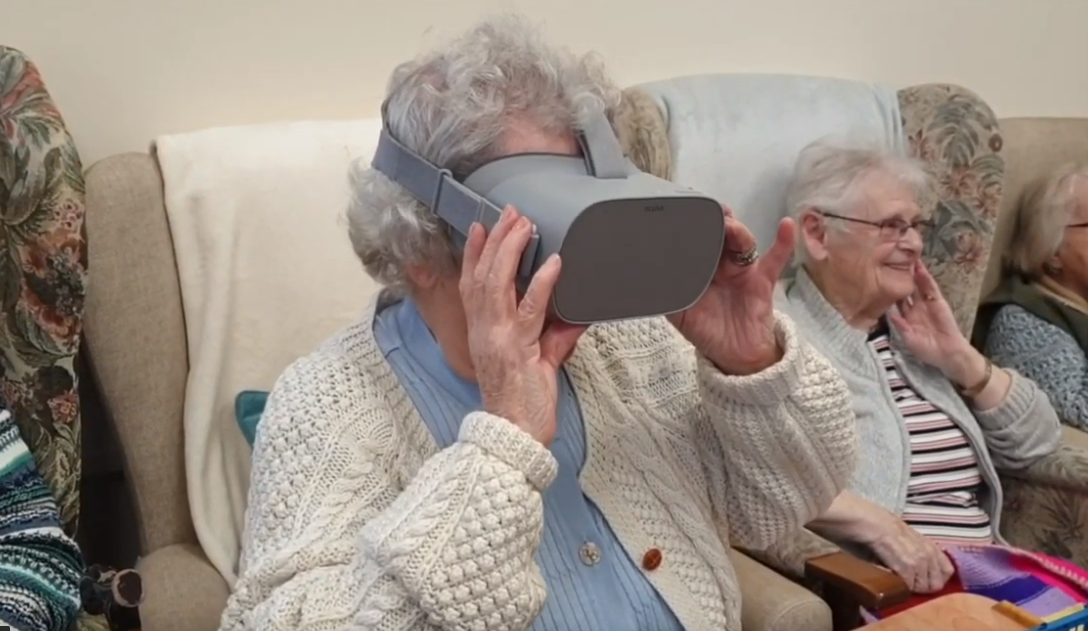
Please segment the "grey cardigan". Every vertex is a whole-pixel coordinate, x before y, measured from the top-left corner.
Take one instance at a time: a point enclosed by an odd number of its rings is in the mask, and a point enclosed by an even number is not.
[[[781,283],[776,298],[776,307],[793,318],[800,334],[827,357],[843,376],[851,392],[859,430],[859,461],[849,487],[852,492],[900,516],[904,510],[909,479],[911,457],[907,429],[883,373],[884,368],[868,341],[867,333],[851,327],[824,297],[805,271],[800,267],[795,278]],[[897,366],[904,378],[918,394],[950,417],[965,433],[977,456],[985,486],[979,499],[982,507],[991,517],[993,530],[998,540],[1003,499],[997,468],[1021,469],[1054,452],[1060,442],[1060,421],[1049,400],[1032,381],[1012,371],[1012,386],[1004,401],[995,408],[984,412],[972,409],[938,370],[922,363],[903,349],[901,340],[893,328],[890,342],[897,353]]]

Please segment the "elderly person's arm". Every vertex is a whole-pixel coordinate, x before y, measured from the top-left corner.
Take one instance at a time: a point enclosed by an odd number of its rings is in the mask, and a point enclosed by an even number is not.
[[[969,392],[965,397],[983,430],[988,448],[996,467],[1007,469],[1021,469],[1054,452],[1060,443],[1060,421],[1054,408],[1048,398],[1033,381],[1010,369],[996,366],[965,340],[959,350],[948,353],[948,359],[937,366],[950,381]]]
[[[913,591],[920,593],[931,593],[942,589],[954,571],[951,562],[934,541],[928,539],[898,516],[884,508],[845,490],[820,517],[807,525],[811,530],[833,541],[858,544],[872,551],[883,564],[902,578]]]
[[[774,242],[764,255],[756,257],[756,237],[725,208],[727,245],[708,291],[691,308],[667,318],[688,343],[662,344],[670,350],[656,379],[648,379],[644,386],[662,423],[672,425],[671,439],[680,461],[688,463],[688,476],[708,491],[709,507],[724,539],[733,545],[761,551],[821,514],[845,487],[856,461],[856,423],[846,384],[828,361],[799,336],[792,319],[774,309],[774,293],[783,270],[792,255],[795,225],[789,220],[781,222]],[[678,379],[665,378],[670,372],[690,375],[694,368],[699,405],[689,405],[693,399]]]
[[[684,393],[678,391],[660,399],[658,414],[672,435],[672,442],[693,479],[706,481],[714,516],[726,529],[731,544],[752,549],[763,549],[822,513],[845,487],[856,458],[855,418],[845,383],[824,357],[799,338],[790,319],[775,313],[776,334],[783,351],[781,359],[771,367],[750,376],[727,375],[680,341],[668,346],[675,351],[666,359],[663,371],[679,372],[696,362],[697,385],[702,404],[693,409],[683,409]],[[666,386],[647,382],[645,389],[652,392]],[[658,335],[675,335],[663,326]]]
[[[1062,420],[1081,429],[1088,429],[1088,358],[1072,337],[1061,329],[1035,316],[1018,305],[1007,305],[998,311],[991,324],[984,351],[996,363],[1013,369],[1036,382],[1041,390],[1045,392]]]
[[[79,585],[83,569],[82,556],[75,542],[63,532],[56,503],[45,481],[38,472],[33,459],[8,411],[0,409],[0,458],[4,466],[0,470],[0,497],[4,505],[0,512],[0,625],[19,631],[67,631],[72,625],[80,609]]]
[[[545,584],[534,562],[543,524],[541,492],[556,474],[556,461],[542,444],[504,419],[480,412],[466,416],[457,442],[426,460],[409,480],[390,455],[402,439],[393,431],[390,410],[376,384],[368,391],[343,385],[358,376],[358,369],[346,360],[315,362],[308,358],[290,367],[272,391],[257,437],[240,575],[221,627],[224,631],[346,631],[350,629],[476,629],[525,631],[539,613],[545,598]]]
[[[959,328],[954,315],[935,280],[923,264],[915,264],[914,274],[917,293],[914,299],[901,301],[887,317],[897,330],[907,350],[918,359],[938,371],[956,387],[971,408],[984,434],[988,450],[996,467],[1013,470],[1025,468],[1054,452],[1060,443],[1060,421],[1047,396],[1030,380],[1012,370],[995,365],[970,343]]]
[[[846,486],[856,460],[856,420],[851,406],[847,386],[825,358],[800,339],[789,318],[776,313],[776,328],[785,355],[777,364],[760,373],[743,378],[724,375],[705,359],[699,362],[699,385],[716,443],[705,443],[704,466],[725,473],[712,488],[712,498],[727,518],[733,544],[762,550],[783,536],[798,529],[825,510]]]

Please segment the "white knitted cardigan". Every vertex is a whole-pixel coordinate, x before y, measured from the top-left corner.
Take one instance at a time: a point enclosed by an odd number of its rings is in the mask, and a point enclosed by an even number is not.
[[[287,369],[273,389],[258,433],[238,581],[221,623],[225,631],[421,630],[526,631],[543,606],[547,587],[533,559],[542,534],[542,491],[554,479],[557,464],[548,450],[504,419],[477,411],[465,417],[457,442],[441,452],[373,339],[373,303],[363,319]],[[740,592],[726,552],[728,543],[760,549],[815,517],[842,489],[856,460],[855,424],[845,384],[822,357],[798,339],[791,322],[778,313],[776,331],[787,352],[776,366],[751,377],[726,377],[711,366],[662,318],[595,326],[586,333],[566,367],[584,416],[588,454],[580,477],[585,493],[598,505],[629,555],[639,561],[652,547],[662,551],[662,563],[646,574],[688,631],[740,630]]]

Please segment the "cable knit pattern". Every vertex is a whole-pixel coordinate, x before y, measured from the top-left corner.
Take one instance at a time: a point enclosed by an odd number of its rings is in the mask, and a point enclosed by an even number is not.
[[[290,367],[274,387],[258,431],[239,578],[221,624],[224,631],[343,631],[348,629],[405,630],[526,631],[543,606],[547,587],[533,559],[543,530],[542,490],[554,479],[557,464],[547,450],[505,420],[480,411],[466,416],[455,444],[440,451],[372,338],[373,305],[364,319]],[[581,478],[585,492],[600,508],[629,555],[639,560],[650,547],[663,551],[663,564],[647,575],[688,631],[740,631],[740,594],[726,551],[729,540],[754,548],[766,546],[815,517],[842,489],[854,465],[855,435],[846,386],[824,359],[798,340],[790,320],[777,315],[777,332],[786,350],[782,362],[752,377],[726,377],[704,362],[663,318],[591,327],[566,367],[585,419],[587,455]]]
[[[1034,315],[1018,305],[1005,305],[993,318],[983,351],[997,363],[1014,369],[1036,382],[1040,389],[1046,393],[1062,420],[1069,425],[1088,430],[1088,358],[1072,336],[1060,328]]]

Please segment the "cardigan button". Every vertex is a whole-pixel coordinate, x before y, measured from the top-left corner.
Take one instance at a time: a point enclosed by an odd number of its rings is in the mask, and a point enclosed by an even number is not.
[[[648,571],[654,571],[659,567],[663,559],[662,552],[656,548],[652,548],[644,554],[642,562],[643,568]]]
[[[592,542],[585,542],[579,551],[579,555],[582,562],[587,566],[591,567],[597,565],[601,559],[601,552],[597,545]]]

